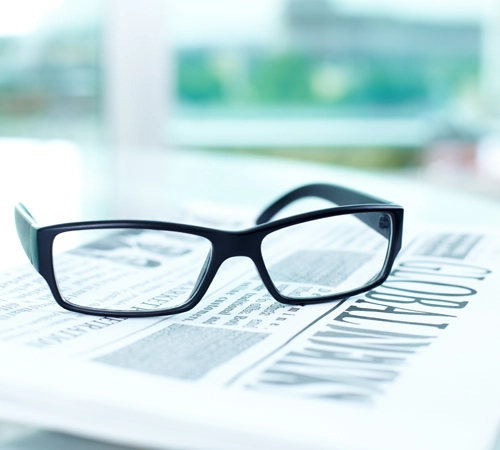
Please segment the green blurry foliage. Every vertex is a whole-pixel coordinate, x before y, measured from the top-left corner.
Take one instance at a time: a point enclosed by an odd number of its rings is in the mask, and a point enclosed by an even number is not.
[[[251,75],[251,80],[254,96],[253,100],[257,103],[268,104],[306,104],[314,101],[314,97],[312,93],[310,84],[312,73],[314,69],[314,63],[311,59],[304,56],[292,54],[282,54],[271,57],[265,58],[260,58],[253,65],[253,72]]]
[[[210,62],[209,54],[198,52],[186,52],[178,54],[177,61],[177,93],[179,98],[186,103],[205,104],[221,103],[225,100],[223,88],[223,82],[220,78],[215,68]]]
[[[177,89],[179,105],[194,104],[198,106],[235,105],[254,107],[262,106],[299,107],[366,108],[375,107],[379,109],[416,105],[421,109],[437,107],[441,109],[454,100],[463,85],[478,79],[479,64],[477,60],[444,60],[400,58],[380,58],[348,60],[329,60],[293,53],[241,55],[246,61],[236,75],[242,79],[238,82],[216,68],[213,62],[213,54],[185,51],[177,56]]]

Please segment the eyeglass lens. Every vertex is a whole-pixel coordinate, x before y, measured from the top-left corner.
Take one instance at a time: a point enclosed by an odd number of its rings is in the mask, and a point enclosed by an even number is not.
[[[64,232],[55,237],[53,250],[54,272],[59,291],[65,301],[76,306],[113,311],[131,311],[166,310],[183,305],[190,297],[211,251],[211,242],[202,237],[184,233],[156,230],[130,229],[107,229],[103,230],[84,230]]]
[[[265,237],[262,244],[262,254],[271,279],[277,290],[285,297],[304,300],[339,294],[364,287],[380,277],[383,270],[388,253],[392,229],[390,216],[379,212],[361,213],[336,216],[303,223],[278,230]]]
[[[55,237],[53,249],[53,267],[59,292],[65,301],[76,306],[111,312],[116,311],[132,312],[169,310],[184,305],[190,298],[209,261],[212,245],[208,239],[186,233],[167,231],[123,228],[116,229],[81,230],[64,232]],[[336,216],[306,222],[280,229],[267,235],[262,242],[262,257],[273,284],[281,295],[290,299],[313,300],[362,288],[380,277],[386,262],[392,234],[392,222],[389,215],[377,211]]]

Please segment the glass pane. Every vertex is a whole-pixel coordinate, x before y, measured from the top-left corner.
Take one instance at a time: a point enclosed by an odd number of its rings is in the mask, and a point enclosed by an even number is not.
[[[92,145],[101,142],[102,135],[101,120],[101,96],[102,24],[105,8],[104,2],[96,0],[22,0],[5,4],[0,12],[0,136],[45,139],[60,138]]]
[[[56,280],[62,296],[67,302],[77,306],[112,311],[140,311],[167,310],[184,304],[189,298],[210,254],[212,244],[206,238],[177,232],[135,229],[108,229],[106,230],[87,230],[66,232],[57,236],[54,242],[54,268]]]
[[[272,233],[263,240],[262,247],[263,258],[273,283],[282,295],[289,298],[312,299],[351,291],[366,286],[379,278],[385,264],[392,234],[392,221],[389,215],[377,212],[372,212],[331,217],[303,223],[285,228]]]
[[[225,0],[217,0],[202,4],[193,0],[174,0],[172,4],[172,42],[175,50],[176,94],[174,135],[180,144],[200,147],[255,151],[360,166],[384,166],[399,167],[418,163],[421,146],[427,144],[429,133],[444,138],[457,138],[452,124],[474,126],[474,117],[481,117],[480,94],[481,4],[472,0],[438,3],[430,0],[401,3],[395,0],[354,1],[350,0],[264,0],[239,3],[239,8],[228,8]]]

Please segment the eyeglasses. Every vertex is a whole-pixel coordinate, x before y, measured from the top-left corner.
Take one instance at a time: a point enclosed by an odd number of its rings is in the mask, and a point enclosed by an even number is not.
[[[230,257],[245,256],[253,261],[263,283],[273,298],[282,303],[300,305],[333,301],[361,293],[380,285],[388,277],[393,263],[401,247],[403,223],[403,207],[344,187],[326,184],[312,184],[297,188],[275,201],[258,217],[256,226],[241,231],[227,231],[185,224],[153,221],[100,221],[68,223],[41,227],[22,204],[16,204],[15,217],[19,239],[32,264],[46,281],[57,303],[67,310],[90,314],[123,317],[139,317],[169,315],[188,311],[197,305],[206,293],[222,263]],[[276,214],[290,204],[305,197],[317,197],[331,201],[339,206],[300,214],[272,221]]]

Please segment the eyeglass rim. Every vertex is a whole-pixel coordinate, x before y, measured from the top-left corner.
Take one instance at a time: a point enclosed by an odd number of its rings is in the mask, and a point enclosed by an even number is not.
[[[55,299],[58,304],[68,310],[87,314],[123,317],[142,317],[168,315],[176,314],[190,310],[200,302],[212,281],[220,265],[216,260],[215,270],[212,262],[201,282],[202,290],[197,286],[186,301],[178,307],[151,311],[134,311],[97,309],[76,305],[64,299],[59,289],[53,263],[52,247],[55,237],[66,232],[83,230],[108,229],[144,229],[181,232],[202,237],[209,241],[213,249],[218,248],[218,244],[229,235],[237,235],[242,236],[258,233],[260,243],[271,233],[291,226],[330,217],[335,217],[357,213],[376,212],[388,214],[392,217],[392,232],[388,244],[388,252],[383,268],[375,281],[359,288],[320,298],[316,300],[307,299],[307,304],[328,302],[362,293],[379,285],[387,278],[395,258],[400,248],[400,222],[398,213],[401,209],[392,205],[367,205],[358,207],[343,207],[341,211],[334,208],[299,215],[260,225],[243,230],[233,231],[225,231],[211,228],[186,226],[195,233],[181,230],[186,230],[182,224],[177,224],[153,221],[104,221],[82,222],[74,224],[63,224],[38,228],[37,232],[38,250],[40,256],[39,263],[39,272],[47,282]],[[272,281],[259,247],[259,252],[252,259],[263,282],[270,293],[276,300],[286,304],[296,305],[305,304],[304,299],[294,299],[281,294]]]
[[[319,298],[315,301],[307,299],[307,304],[328,302],[352,296],[370,290],[384,282],[388,276],[402,243],[403,218],[404,210],[402,206],[384,200],[373,204],[339,206],[312,211],[264,223],[242,230],[224,230],[179,223],[142,220],[110,220],[74,222],[45,226],[39,226],[23,204],[16,204],[16,223],[23,246],[34,267],[45,279],[57,303],[62,307],[68,310],[92,315],[120,317],[145,317],[171,315],[191,310],[200,302],[211,284],[221,262],[212,260],[200,284],[195,288],[186,302],[175,308],[150,311],[120,311],[89,308],[72,304],[63,298],[58,288],[53,266],[52,249],[54,238],[59,234],[70,231],[113,228],[145,229],[171,231],[201,236],[209,240],[213,250],[216,246],[213,242],[232,236],[258,235],[261,243],[267,235],[282,228],[328,217],[367,212],[388,213],[392,218],[392,233],[388,245],[388,252],[381,275],[373,282],[357,289]],[[252,259],[265,286],[274,299],[284,304],[299,305],[304,303],[303,299],[294,299],[281,295],[271,280],[259,246],[259,251]],[[20,229],[29,223],[29,234],[24,231],[25,242],[22,241]]]

